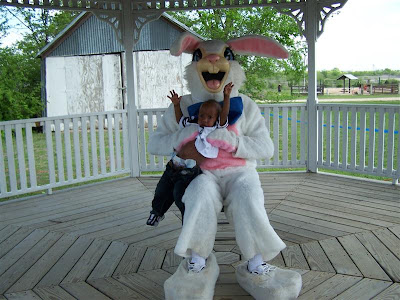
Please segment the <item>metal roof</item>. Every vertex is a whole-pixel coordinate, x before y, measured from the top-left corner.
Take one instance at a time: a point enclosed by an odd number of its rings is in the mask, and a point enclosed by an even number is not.
[[[339,80],[347,79],[352,80],[357,80],[358,78],[351,74],[344,74],[338,78],[336,79]]]

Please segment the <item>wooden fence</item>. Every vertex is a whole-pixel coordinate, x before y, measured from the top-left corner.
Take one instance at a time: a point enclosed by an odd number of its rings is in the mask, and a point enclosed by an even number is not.
[[[384,94],[399,94],[399,85],[393,85],[387,84],[385,85],[374,85],[372,86],[373,94],[379,93]]]

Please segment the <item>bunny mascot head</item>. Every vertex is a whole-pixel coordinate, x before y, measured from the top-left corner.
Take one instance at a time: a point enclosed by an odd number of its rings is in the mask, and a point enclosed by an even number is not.
[[[212,299],[219,270],[215,257],[212,253],[217,227],[217,217],[223,207],[230,224],[234,224],[236,239],[244,259],[249,260],[236,268],[237,281],[247,292],[257,299],[295,299],[301,290],[301,277],[298,273],[274,267],[264,263],[274,258],[286,246],[270,225],[264,206],[264,197],[259,178],[255,168],[257,159],[273,157],[274,147],[264,120],[257,105],[248,97],[237,92],[245,81],[244,71],[235,59],[235,54],[243,54],[277,58],[288,58],[288,53],[282,46],[269,38],[257,36],[246,36],[225,42],[218,40],[203,41],[188,33],[184,33],[172,46],[170,50],[172,55],[179,56],[184,52],[193,54],[192,62],[185,69],[185,75],[191,94],[182,96],[180,104],[183,115],[194,117],[198,114],[200,103],[210,99],[222,101],[224,85],[231,82],[235,85],[231,93],[228,128],[217,129],[207,136],[207,141],[219,149],[218,157],[204,160],[199,164],[204,173],[195,178],[188,187],[182,200],[185,205],[184,223],[174,251],[179,255],[185,257],[175,273],[164,284],[166,299]],[[151,154],[168,155],[176,149],[183,149],[197,138],[199,132],[193,125],[180,129],[176,121],[173,104],[165,113],[156,131],[150,138],[148,147]],[[205,258],[204,268],[195,273],[187,266],[193,262],[195,257]]]

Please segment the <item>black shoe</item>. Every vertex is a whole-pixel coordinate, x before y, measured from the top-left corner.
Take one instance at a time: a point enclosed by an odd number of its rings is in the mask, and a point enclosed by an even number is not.
[[[165,216],[163,215],[164,216],[159,216],[152,213],[151,213],[146,223],[147,225],[156,227],[157,225],[158,227],[159,222],[163,220]]]

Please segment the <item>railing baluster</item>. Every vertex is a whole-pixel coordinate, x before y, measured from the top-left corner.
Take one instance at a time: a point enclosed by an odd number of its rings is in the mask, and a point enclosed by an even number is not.
[[[284,165],[288,165],[288,109],[286,106],[282,108],[282,164]]]
[[[0,195],[4,195],[7,191],[7,184],[5,170],[5,164],[3,150],[3,144],[2,139],[3,141],[2,134],[2,127],[0,127]]]
[[[359,149],[360,153],[359,160],[359,170],[364,172],[365,168],[365,164],[366,136],[366,112],[365,108],[361,108],[360,113],[360,136]]]
[[[79,134],[79,119],[75,117],[74,119],[73,117],[73,141],[74,147],[75,163],[75,167],[76,177],[78,180],[82,178],[81,165],[80,143]]]
[[[380,108],[379,111],[379,130],[378,134],[379,138],[378,149],[378,154],[377,171],[378,175],[383,173],[383,167],[384,147],[384,140],[385,120],[385,112],[384,108]]]
[[[99,131],[99,140],[100,156],[101,174],[106,174],[106,167],[105,150],[104,131],[104,115],[99,115],[98,129]]]
[[[60,183],[65,181],[64,174],[63,155],[61,137],[61,128],[60,130],[61,125],[61,121],[56,119],[54,123],[55,127],[55,131],[56,151],[57,164],[58,174],[58,182],[60,182]],[[64,131],[65,133],[65,129],[64,127]]]
[[[124,154],[123,152],[124,162],[124,170],[129,170],[130,168],[130,155],[128,137],[128,133],[127,116],[126,112],[123,112],[122,115],[122,120],[123,140],[123,148]]]
[[[387,155],[386,153],[387,160],[386,173],[388,176],[392,176],[393,170],[393,164],[394,144],[394,131],[395,113],[394,109],[389,109],[391,110],[388,110],[388,124],[387,151]]]
[[[332,138],[332,134],[331,136],[332,131],[331,108],[332,107],[327,107],[326,112],[326,136],[325,141],[326,139],[326,157],[324,165],[329,166],[331,166],[331,150],[332,144],[331,145]]]
[[[352,107],[351,112],[351,146],[350,144],[351,149],[350,164],[350,168],[351,170],[355,170],[356,166],[356,156],[357,136],[357,116],[356,107]]]
[[[324,127],[323,129],[324,115],[324,107],[318,106],[318,152],[318,159],[317,164],[318,166],[322,166],[323,164],[323,133]]]
[[[71,144],[70,131],[70,125],[71,119],[65,117],[64,122],[64,131],[65,151],[66,160],[67,172],[67,177],[69,182],[71,182],[74,178],[73,173],[72,154]]]
[[[153,133],[153,112],[150,111],[147,115],[148,121],[148,136]],[[149,156],[149,160],[150,164],[149,167],[151,168],[155,168],[155,156],[150,154],[148,154]],[[162,157],[157,158],[162,161]],[[146,161],[147,163],[147,158]],[[147,150],[147,147],[146,148]]]
[[[279,138],[279,109],[278,107],[274,107],[273,110],[273,132],[274,150],[273,165],[278,165],[279,163],[279,155],[280,151]]]
[[[144,114],[141,110],[139,113],[139,135],[138,133],[139,139],[139,144],[140,150],[139,148],[140,153],[139,153],[141,169],[144,170],[148,169],[147,168],[146,152],[145,141],[145,131],[144,118]]]
[[[23,139],[22,132],[22,124],[16,124],[15,128],[16,134],[16,145],[18,162],[19,170],[20,186],[21,190],[26,190],[27,188],[26,168],[25,165],[25,155]]]
[[[95,177],[99,176],[98,175],[98,162],[97,149],[96,130],[96,117],[94,116],[90,116],[90,132],[91,140],[92,168],[92,175]]]
[[[340,113],[339,108],[340,107],[336,106],[334,108],[334,129],[335,127],[334,134],[334,142],[333,140],[334,146],[334,156],[333,167],[338,168],[339,168],[340,146]]]
[[[295,106],[296,107],[292,107],[291,120],[291,165],[297,165],[297,107]]]
[[[88,132],[87,123],[87,117],[82,117],[81,120],[82,143],[82,147],[84,168],[84,173],[86,178],[90,176],[90,171],[89,154],[88,139],[87,130]]]
[[[6,146],[7,152],[7,156],[9,171],[9,175],[11,192],[16,192],[17,190],[17,183],[15,165],[14,150],[12,134],[12,125],[6,125],[5,128]]]
[[[47,154],[48,165],[49,179],[49,184],[51,185],[55,184],[56,180],[55,179],[55,175],[54,154],[53,148],[52,133],[52,121],[45,121],[45,134],[46,138]],[[49,193],[51,193],[51,189],[50,188]]]
[[[111,172],[115,172],[115,159],[114,152],[113,133],[113,117],[111,113],[107,113],[107,122],[108,142],[109,150],[110,166],[110,170]]]
[[[306,162],[306,135],[307,137],[306,130],[306,107],[302,106],[304,107],[301,107],[300,120],[300,127],[301,125],[300,134],[301,132],[300,137],[300,162],[301,164],[305,164]]]
[[[342,113],[343,113],[342,128],[343,135],[342,136],[342,166],[341,164],[342,169],[346,170],[347,169],[348,155],[348,111],[347,107],[344,107]]]
[[[120,171],[122,169],[121,165],[121,146],[120,141],[121,143],[120,134],[120,114],[118,113],[117,112],[114,116],[114,120],[115,138],[115,146],[116,166],[116,170]]]
[[[33,143],[32,130],[32,123],[27,123],[26,126],[26,141],[28,158],[29,174],[30,184],[30,188],[36,188],[37,186],[37,179],[36,174],[35,159]],[[1,157],[0,159],[0,164],[1,162]],[[1,144],[0,147],[1,149]]]
[[[375,112],[375,108],[371,107],[369,113],[369,149],[368,168],[368,172],[371,173],[374,171],[374,167],[375,163],[374,164],[375,154],[375,121],[376,117]]]

